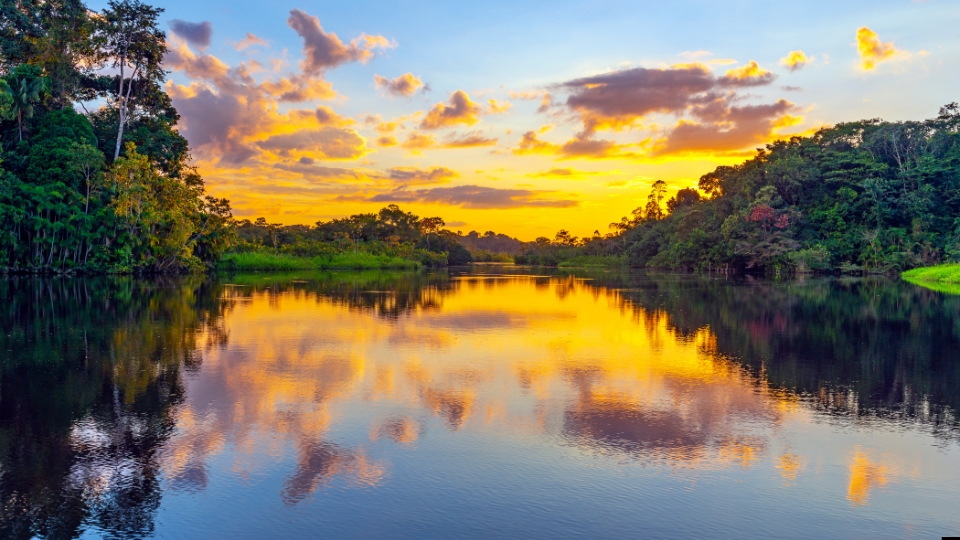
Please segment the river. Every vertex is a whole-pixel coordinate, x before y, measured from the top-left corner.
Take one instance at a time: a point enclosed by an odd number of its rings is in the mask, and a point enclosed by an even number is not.
[[[547,270],[514,267],[482,266],[433,272],[338,272],[170,278],[1,279],[0,298],[0,538],[45,538],[586,537],[595,538],[931,538],[960,533],[960,298],[885,279],[821,278],[776,281],[739,277]]]

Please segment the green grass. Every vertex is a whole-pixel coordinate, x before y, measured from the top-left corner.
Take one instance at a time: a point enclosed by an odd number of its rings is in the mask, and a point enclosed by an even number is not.
[[[363,270],[388,269],[415,269],[419,267],[419,263],[401,258],[365,253],[352,253],[346,252],[330,256],[321,256],[312,258],[262,252],[250,252],[226,254],[217,265],[217,269],[223,270],[246,271],[290,271],[340,269]]]
[[[582,255],[563,261],[558,264],[559,268],[582,267],[591,267],[614,268],[623,266],[624,261],[622,257],[616,256],[601,256]]]
[[[901,276],[905,281],[937,291],[952,294],[960,294],[960,264],[953,263],[929,267],[916,268],[902,273]]]

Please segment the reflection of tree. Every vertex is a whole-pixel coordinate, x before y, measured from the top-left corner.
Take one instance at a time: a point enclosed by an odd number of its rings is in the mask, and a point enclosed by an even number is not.
[[[669,317],[669,325],[688,338],[706,326],[716,338],[716,353],[739,360],[772,386],[799,392],[821,409],[835,414],[917,420],[939,427],[958,428],[955,412],[960,410],[960,362],[956,362],[956,351],[960,349],[960,297],[941,295],[902,282],[880,279],[828,279],[778,283],[745,280],[733,283],[698,277],[659,276],[625,278],[613,276],[590,283],[624,290],[612,292],[627,306],[633,306],[638,315],[661,311]]]
[[[149,283],[128,279],[67,280],[9,279],[0,282],[3,311],[0,322],[0,398],[0,538],[73,537],[82,523],[122,536],[141,536],[149,533],[160,496],[157,450],[173,428],[172,409],[182,398],[181,366],[191,370],[199,366],[197,340],[204,328],[214,337],[217,333],[215,305],[216,299],[204,298],[205,288],[197,281],[165,280]]]
[[[247,274],[231,276],[225,279],[230,283],[225,295],[235,301],[239,301],[256,293],[265,293],[278,300],[285,293],[315,295],[317,299],[359,310],[372,312],[384,318],[396,318],[415,310],[436,310],[441,307],[443,297],[453,292],[456,282],[451,280],[446,272],[427,273],[374,271],[369,272],[302,272],[295,275],[271,275]]]

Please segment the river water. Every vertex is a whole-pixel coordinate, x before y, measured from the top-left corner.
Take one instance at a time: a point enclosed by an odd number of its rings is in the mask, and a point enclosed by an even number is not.
[[[697,276],[541,270],[491,266],[431,273],[299,273],[156,279],[0,279],[0,538],[163,538],[470,537],[931,538],[960,533],[960,299],[893,280],[832,278],[780,281]]]

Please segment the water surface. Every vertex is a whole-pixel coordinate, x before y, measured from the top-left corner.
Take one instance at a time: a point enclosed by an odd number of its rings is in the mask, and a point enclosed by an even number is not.
[[[0,285],[0,537],[250,538],[502,536],[506,537],[931,538],[960,532],[960,299],[890,280],[824,279],[776,282],[691,276],[539,271],[486,267],[433,273],[311,273],[158,280],[7,278]]]

